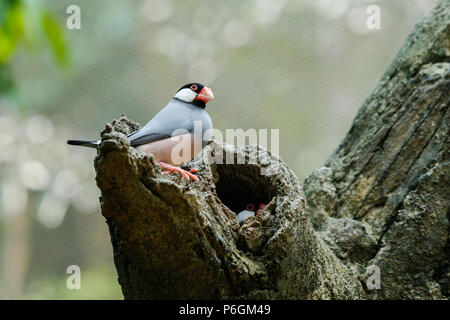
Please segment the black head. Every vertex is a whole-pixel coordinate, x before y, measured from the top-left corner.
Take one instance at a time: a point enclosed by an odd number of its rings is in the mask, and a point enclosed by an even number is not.
[[[174,98],[181,100],[185,102],[190,103],[202,108],[205,108],[207,103],[214,98],[214,96],[211,89],[199,83],[188,83],[179,89],[175,95]]]

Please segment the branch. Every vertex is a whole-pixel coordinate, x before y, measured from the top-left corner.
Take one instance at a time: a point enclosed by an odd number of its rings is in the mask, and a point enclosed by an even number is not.
[[[236,148],[211,142],[188,166],[198,168],[199,182],[192,182],[175,175],[163,175],[151,154],[140,153],[129,146],[126,136],[132,130],[126,127],[129,120],[123,117],[109,125],[102,135],[102,142],[96,162],[98,185],[102,191],[102,211],[110,227],[115,260],[125,299],[193,298],[198,299],[249,298],[317,298],[358,297],[360,286],[347,272],[337,272],[345,269],[316,235],[307,219],[303,192],[295,175],[276,157],[259,147]],[[248,218],[240,228],[233,210],[244,207],[247,202],[268,203],[259,216]],[[217,164],[228,155],[245,160],[246,164]]]
[[[368,278],[364,271],[366,266],[377,265],[382,271],[382,289],[370,293],[372,298],[410,299],[417,298],[428,299],[450,297],[448,283],[449,275],[448,218],[450,196],[448,186],[449,156],[450,54],[450,1],[441,1],[416,27],[372,94],[360,109],[346,138],[326,163],[326,167],[318,170],[308,177],[305,188],[315,226],[336,254],[351,268],[362,268],[361,278]],[[356,232],[353,238],[344,232],[351,225]]]

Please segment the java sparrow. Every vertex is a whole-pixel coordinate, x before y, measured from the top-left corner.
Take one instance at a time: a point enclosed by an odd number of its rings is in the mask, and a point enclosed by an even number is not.
[[[252,216],[257,216],[259,215],[261,210],[267,205],[261,202],[260,201],[258,208],[255,213],[255,207],[253,203],[251,203],[247,204],[246,208],[247,209],[242,211],[237,214],[237,218],[240,225],[241,224],[248,218]]]
[[[248,218],[252,216],[255,216],[255,206],[251,203],[249,204],[247,204],[246,208],[247,209],[242,211],[237,214],[237,218],[240,225],[241,224]]]
[[[141,151],[152,153],[162,168],[167,170],[164,174],[175,172],[179,172],[183,177],[192,179],[195,181],[199,179],[192,173],[197,169],[187,171],[175,166],[192,159],[201,149],[195,146],[202,146],[210,139],[207,135],[207,130],[212,128],[212,121],[205,109],[207,103],[214,98],[211,89],[199,83],[189,83],[180,88],[174,96],[162,110],[142,128],[127,136],[131,146]],[[95,141],[67,140],[68,145],[75,145],[96,148],[100,145],[100,140]],[[172,152],[176,147],[179,150],[191,150],[190,154],[187,152],[178,153],[178,159],[173,159]],[[201,124],[201,134],[194,134],[194,122]]]

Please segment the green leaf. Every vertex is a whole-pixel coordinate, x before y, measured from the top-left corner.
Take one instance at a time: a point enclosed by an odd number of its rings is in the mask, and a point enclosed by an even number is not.
[[[6,19],[11,8],[22,5],[21,4],[21,0],[1,0],[0,3],[0,25],[1,27],[4,23]]]
[[[4,66],[0,67],[0,93],[2,93],[10,91],[13,87],[13,83],[12,79],[11,70],[9,66]],[[1,49],[1,45],[0,43],[0,47]]]
[[[2,13],[0,21],[3,21],[0,25],[0,66],[7,62],[14,51],[17,44],[24,36],[24,21],[22,11],[22,7],[19,2],[12,3],[11,1],[12,5],[8,6],[3,3],[2,8],[6,7],[6,11]]]
[[[19,4],[15,4],[17,5],[12,6],[6,18],[5,23],[5,29],[13,40],[15,42],[19,41],[24,35],[24,28],[23,7]]]
[[[68,55],[67,46],[58,22],[56,18],[50,13],[42,10],[41,15],[41,23],[43,30],[51,45],[54,54],[57,61],[60,65],[68,65]]]
[[[15,46],[12,42],[9,36],[1,29],[0,30],[0,67],[7,62],[9,58],[14,50]]]

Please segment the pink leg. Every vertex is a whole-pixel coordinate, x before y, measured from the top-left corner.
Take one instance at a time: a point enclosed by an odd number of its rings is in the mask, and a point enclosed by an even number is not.
[[[169,171],[167,171],[161,172],[164,174],[169,174],[174,172],[178,172],[185,178],[190,178],[195,181],[199,180],[198,179],[197,175],[191,174],[197,171],[197,169],[192,169],[189,171],[187,171],[179,167],[173,166],[169,164],[159,161],[158,164],[163,168]]]

